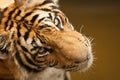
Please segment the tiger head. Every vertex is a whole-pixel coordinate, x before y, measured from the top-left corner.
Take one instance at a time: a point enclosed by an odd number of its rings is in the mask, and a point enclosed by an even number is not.
[[[93,62],[93,58],[91,44],[88,38],[75,30],[67,18],[59,9],[57,5],[57,0],[15,0],[15,3],[8,7],[8,9],[4,12],[4,16],[0,25],[0,59],[14,58],[17,62],[18,64],[22,63],[18,60],[20,60],[24,63],[21,64],[21,67],[23,64],[29,67],[31,67],[33,64],[32,68],[39,69],[37,68],[43,69],[49,67],[53,67],[63,69],[69,71],[83,70],[89,68]]]

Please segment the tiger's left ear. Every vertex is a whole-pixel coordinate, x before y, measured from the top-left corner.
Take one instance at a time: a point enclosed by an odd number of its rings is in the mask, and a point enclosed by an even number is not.
[[[51,0],[55,3],[58,4],[59,0]]]
[[[46,1],[52,1],[57,4],[58,0],[14,0],[15,4],[17,7],[22,8],[22,10],[25,10],[30,9],[39,4],[41,4],[45,2]]]
[[[14,0],[16,6],[20,8],[22,8],[22,10],[26,10],[32,8],[37,5],[40,4],[41,4],[46,0]]]

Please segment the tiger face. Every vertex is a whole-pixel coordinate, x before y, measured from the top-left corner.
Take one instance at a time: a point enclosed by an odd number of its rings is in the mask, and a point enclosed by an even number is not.
[[[22,67],[30,71],[40,71],[44,69],[49,67],[53,67],[66,70],[69,71],[83,70],[89,68],[93,62],[93,58],[92,53],[91,44],[88,38],[75,30],[67,18],[59,9],[55,1],[49,0],[15,0],[15,3],[10,6],[5,10],[0,27],[1,27],[0,38],[0,59],[14,58],[14,60],[17,65]],[[18,2],[21,1],[23,2]]]

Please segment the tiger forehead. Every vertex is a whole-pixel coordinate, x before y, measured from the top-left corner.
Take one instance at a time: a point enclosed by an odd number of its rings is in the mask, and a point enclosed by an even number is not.
[[[59,23],[62,23],[63,26],[67,21],[67,20],[64,14],[57,13],[53,12],[46,12],[39,10],[41,11],[37,11],[24,19],[23,21],[27,21],[29,25],[30,24],[33,24],[33,26],[37,26],[38,24],[42,24],[43,22],[47,23],[45,22],[51,22],[56,25]]]
[[[29,10],[25,12],[14,5],[11,5],[10,8],[8,8],[4,14],[5,17],[7,17],[3,19],[3,22],[5,22],[5,26],[4,28],[10,27],[6,25],[8,25],[8,19],[10,20],[14,20],[12,21],[17,22],[17,24],[19,23],[20,25],[20,22],[23,22],[29,25],[29,24],[33,26],[36,26],[42,22],[46,22],[44,23],[48,22],[49,25],[50,22],[59,28],[64,28],[62,27],[66,24],[64,23],[67,23],[67,19],[65,15],[54,5],[50,6],[51,5],[47,6],[43,6],[39,5],[35,7],[34,8]]]

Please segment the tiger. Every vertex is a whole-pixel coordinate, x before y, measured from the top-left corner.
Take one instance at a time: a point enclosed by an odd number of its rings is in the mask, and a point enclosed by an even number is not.
[[[58,0],[14,0],[14,3],[9,6],[1,11],[0,24],[0,63],[7,67],[8,71],[12,74],[15,80],[70,80],[70,77],[69,72],[72,71],[82,71],[86,70],[92,65],[93,61],[93,57],[91,43],[89,39],[85,35],[81,33],[76,31],[66,16],[60,9],[58,4]]]

